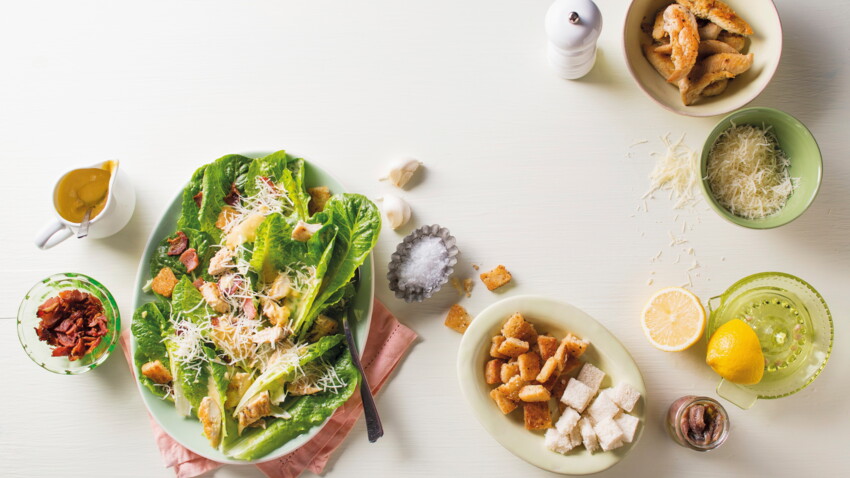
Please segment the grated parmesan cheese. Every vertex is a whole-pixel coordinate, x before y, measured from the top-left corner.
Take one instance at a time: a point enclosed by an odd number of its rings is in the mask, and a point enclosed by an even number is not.
[[[791,162],[779,148],[777,140],[768,127],[762,128],[750,125],[732,126],[719,136],[709,154],[706,175],[712,193],[718,203],[735,215],[748,219],[759,219],[777,212],[783,207],[798,183],[798,179],[789,177],[788,168]]]
[[[697,154],[684,143],[684,135],[676,142],[671,141],[668,134],[661,138],[667,149],[664,154],[660,155],[650,176],[651,184],[650,189],[644,194],[643,199],[650,197],[659,190],[669,190],[670,199],[675,199],[674,209],[680,209],[691,204],[696,200],[693,191],[697,183],[698,178],[697,167]]]

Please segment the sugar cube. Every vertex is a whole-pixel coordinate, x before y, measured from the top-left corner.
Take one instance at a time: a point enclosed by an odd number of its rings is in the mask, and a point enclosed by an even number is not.
[[[605,376],[604,372],[590,363],[585,363],[577,377],[577,380],[583,383],[593,390],[594,395],[597,393]]]
[[[558,432],[558,430],[554,428],[550,428],[545,432],[544,439],[544,443],[547,449],[559,453],[565,454],[574,448],[574,445],[569,435],[565,435]]]
[[[610,399],[608,393],[602,392],[604,393],[600,393],[588,408],[588,412],[594,422],[598,423],[606,419],[613,418],[620,410],[618,406]]]
[[[594,390],[583,383],[571,377],[561,398],[561,402],[573,408],[579,412],[583,412],[595,394]]]
[[[622,431],[626,442],[631,443],[635,436],[638,427],[639,419],[631,415],[622,413],[613,418]]]
[[[589,418],[581,418],[578,426],[584,447],[591,453],[599,450],[599,443],[598,438]]]
[[[602,450],[609,451],[618,448],[623,445],[624,434],[615,421],[611,418],[607,418],[597,422],[594,428]]]
[[[619,382],[614,388],[610,390],[609,398],[622,409],[627,412],[631,412],[640,397],[640,393],[627,383]]]
[[[561,415],[555,426],[559,433],[567,435],[575,428],[581,416],[574,409],[567,407]]]

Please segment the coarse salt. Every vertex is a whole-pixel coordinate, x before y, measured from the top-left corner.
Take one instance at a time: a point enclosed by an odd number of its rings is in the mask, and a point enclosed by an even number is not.
[[[423,237],[413,245],[400,265],[398,283],[400,287],[420,287],[426,289],[432,289],[437,286],[443,281],[446,268],[449,260],[447,248],[440,237]]]

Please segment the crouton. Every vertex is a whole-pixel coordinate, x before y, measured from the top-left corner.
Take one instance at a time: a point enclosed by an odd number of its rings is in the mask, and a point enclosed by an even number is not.
[[[238,216],[237,212],[233,207],[225,205],[221,210],[214,225],[217,229],[224,230],[227,225],[234,219]]]
[[[456,303],[450,309],[445,319],[444,325],[462,334],[466,331],[472,320],[472,318],[465,308]]]
[[[515,401],[519,401],[519,392],[527,383],[521,379],[519,375],[515,375],[508,381],[498,387],[497,387],[504,395],[510,399]]]
[[[598,438],[599,443],[603,451],[609,451],[618,448],[623,445],[624,435],[622,431],[617,424],[612,418],[607,418],[597,422],[594,426],[594,430]]]
[[[580,413],[583,412],[592,399],[595,394],[593,390],[583,383],[571,377],[563,394],[560,398],[560,401],[576,410]]]
[[[584,417],[579,420],[578,426],[581,436],[583,445],[591,454],[599,450],[599,443],[598,438],[590,420]]]
[[[172,381],[173,377],[169,370],[164,366],[160,360],[157,360],[143,364],[141,368],[141,373],[146,377],[158,384],[166,384]]]
[[[555,428],[549,428],[544,435],[544,443],[547,449],[558,453],[565,454],[572,450],[575,446],[569,435],[560,434]]]
[[[562,434],[569,435],[577,425],[580,419],[580,414],[571,408],[566,408],[554,426]]]
[[[318,187],[308,188],[307,191],[310,196],[310,199],[308,205],[308,211],[311,216],[318,212],[323,211],[326,203],[331,197],[331,192],[327,186],[320,186]]]
[[[621,413],[614,417],[614,420],[623,432],[625,442],[631,443],[635,437],[639,421],[639,419],[629,414]]]
[[[503,265],[499,265],[495,269],[480,274],[480,278],[487,288],[491,291],[503,286],[511,281],[512,277]]]
[[[529,430],[539,430],[552,427],[551,415],[548,402],[524,402],[523,405],[525,428]]]
[[[581,360],[575,357],[570,356],[567,360],[566,363],[562,369],[562,373],[569,373],[576,369],[582,364]]]
[[[512,357],[517,357],[522,354],[528,352],[529,348],[529,343],[509,336],[498,348],[499,353]]]
[[[551,397],[550,393],[541,385],[526,385],[520,390],[519,395],[520,400],[524,402],[548,402]]]
[[[636,404],[640,397],[640,393],[628,384],[620,381],[614,388],[608,390],[608,396],[617,406],[627,412],[631,412]]]
[[[550,391],[553,397],[557,397],[559,399],[563,394],[566,388],[571,377],[567,374],[564,373],[556,377],[554,374],[553,377],[547,384],[551,382],[551,386]]]
[[[565,344],[566,351],[570,356],[578,358],[585,352],[589,344],[589,341],[580,339],[572,334],[567,334],[567,336],[562,340],[562,344]]]
[[[509,382],[511,378],[520,374],[519,364],[515,362],[508,362],[501,365],[500,376],[501,382],[505,383]]]
[[[577,377],[577,380],[583,383],[593,390],[594,395],[597,393],[606,374],[602,370],[587,362],[582,368]]]
[[[544,383],[550,380],[551,377],[557,373],[558,365],[555,357],[550,357],[543,365],[540,372],[536,378],[538,382]]]
[[[485,370],[485,380],[488,385],[494,385],[502,383],[501,376],[501,367],[505,362],[500,359],[491,359],[486,363]]]
[[[498,349],[506,339],[504,336],[499,335],[492,337],[491,341],[490,356],[493,358],[506,359],[510,358],[508,356],[498,352]]]
[[[575,448],[582,444],[582,437],[580,428],[577,426],[575,427],[574,427],[569,436]]]
[[[538,335],[537,341],[539,352],[541,357],[544,362],[554,355],[559,345],[559,341],[554,337],[549,336],[545,335]]]
[[[537,340],[538,335],[533,325],[526,321],[520,313],[515,313],[506,321],[501,330],[503,335],[507,338],[515,338],[532,343]]]
[[[596,398],[587,409],[588,413],[595,423],[598,423],[604,420],[613,418],[620,410],[618,406],[609,398],[608,394],[603,391]]]
[[[519,356],[517,360],[519,368],[519,372],[523,380],[530,381],[535,380],[541,369],[541,363],[540,356],[534,352],[529,352]]]
[[[179,282],[171,269],[167,267],[163,267],[153,279],[152,278],[151,289],[158,294],[167,297],[171,297],[173,290],[178,282]]]
[[[512,400],[511,400],[500,391],[499,388],[491,390],[490,396],[496,403],[498,407],[503,414],[508,414],[518,407],[518,403]]]

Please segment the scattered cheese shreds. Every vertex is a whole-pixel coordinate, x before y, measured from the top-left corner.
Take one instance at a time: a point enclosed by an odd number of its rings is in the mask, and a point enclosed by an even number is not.
[[[790,177],[788,170],[790,161],[779,148],[777,140],[769,128],[761,128],[750,125],[734,125],[719,136],[709,154],[706,175],[712,194],[721,205],[735,215],[748,219],[757,219],[773,214],[782,208],[798,183],[798,179]]]
[[[696,200],[693,191],[698,182],[697,163],[697,154],[684,143],[684,135],[675,143],[671,141],[668,134],[661,138],[667,149],[666,154],[660,155],[650,176],[651,184],[650,189],[644,194],[644,198],[650,197],[659,190],[669,190],[671,199],[675,199],[674,209],[680,209],[691,204]]]

